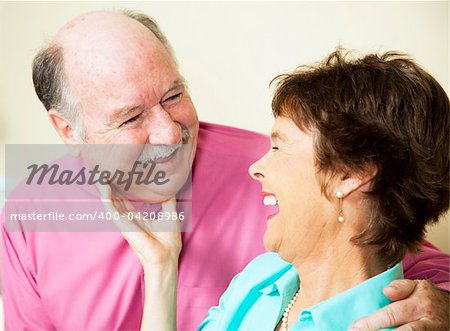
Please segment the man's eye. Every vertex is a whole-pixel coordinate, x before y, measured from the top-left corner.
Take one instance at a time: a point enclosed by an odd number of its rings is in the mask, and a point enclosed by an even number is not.
[[[122,124],[122,125],[126,125],[131,124],[138,120],[141,114],[139,114],[129,119]]]
[[[165,104],[169,104],[173,103],[177,101],[181,98],[182,94],[182,92],[179,93],[169,97],[162,101],[164,102],[161,103]]]

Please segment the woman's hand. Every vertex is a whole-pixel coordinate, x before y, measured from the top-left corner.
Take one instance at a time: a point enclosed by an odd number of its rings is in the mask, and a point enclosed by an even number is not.
[[[145,271],[157,268],[161,268],[177,266],[178,260],[182,245],[180,231],[179,220],[172,218],[168,220],[156,220],[148,221],[130,220],[128,215],[136,212],[130,201],[120,196],[118,192],[113,193],[113,189],[107,185],[99,185],[102,201],[106,211],[113,213],[118,212],[119,214],[128,216],[115,221],[123,236],[137,256]],[[162,210],[165,215],[177,215],[176,210],[176,200],[172,199],[162,203]]]
[[[178,269],[178,259],[182,246],[179,219],[143,221],[129,220],[128,215],[136,211],[130,201],[121,197],[118,193],[113,194],[110,186],[100,186],[99,188],[105,209],[112,213],[118,212],[126,216],[116,222],[123,236],[136,254],[144,269],[145,291],[145,298],[141,330],[176,330],[176,312]],[[176,215],[176,200],[172,199],[161,203],[164,215]]]

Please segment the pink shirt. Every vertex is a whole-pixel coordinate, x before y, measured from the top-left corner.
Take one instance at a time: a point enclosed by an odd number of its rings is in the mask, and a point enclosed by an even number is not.
[[[6,232],[2,226],[1,268],[3,273],[3,295],[7,330],[138,330],[141,322],[143,305],[143,272],[138,261],[120,233],[112,232]],[[265,153],[269,146],[267,136],[243,130],[212,124],[202,123],[199,135],[199,141],[193,176],[193,214],[192,231],[183,233],[183,250],[180,258],[177,314],[179,330],[194,330],[205,317],[208,308],[215,305],[233,277],[253,258],[264,251],[262,240],[266,225],[267,210],[262,203],[260,185],[249,177],[247,170],[249,165]],[[405,276],[411,278],[429,279],[449,290],[449,257],[426,242],[423,253],[415,256],[409,255],[404,261]]]

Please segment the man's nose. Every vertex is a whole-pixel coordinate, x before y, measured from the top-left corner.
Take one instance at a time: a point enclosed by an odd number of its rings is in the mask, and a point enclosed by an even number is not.
[[[181,142],[182,136],[182,129],[179,123],[175,122],[172,118],[170,114],[166,111],[159,105],[158,105],[151,109],[151,114],[152,115],[148,116],[146,124],[149,136],[148,138],[149,144],[159,144],[164,145],[177,144]]]

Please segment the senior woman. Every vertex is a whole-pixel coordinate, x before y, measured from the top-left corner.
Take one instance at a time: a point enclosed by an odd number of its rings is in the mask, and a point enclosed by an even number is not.
[[[417,251],[424,236],[426,225],[435,221],[449,208],[449,100],[441,86],[427,73],[404,55],[393,53],[366,56],[356,60],[348,60],[339,49],[320,64],[300,67],[295,72],[277,77],[277,86],[272,104],[275,121],[271,134],[271,148],[262,158],[250,167],[250,175],[261,183],[265,205],[275,210],[268,220],[263,242],[269,252],[256,258],[234,279],[216,307],[211,308],[200,329],[205,330],[328,330],[346,330],[355,320],[372,313],[389,303],[381,290],[394,280],[402,277],[401,261],[407,251]],[[178,233],[155,233],[144,246],[123,233],[144,262],[147,272],[154,265],[152,284],[147,286],[145,308],[142,328],[174,328],[175,313],[176,273],[165,274],[162,264],[175,271],[181,243]],[[174,210],[174,203],[165,203],[165,210]]]

